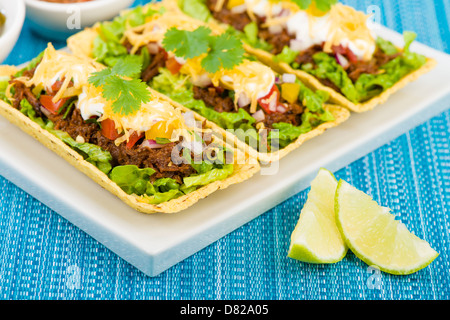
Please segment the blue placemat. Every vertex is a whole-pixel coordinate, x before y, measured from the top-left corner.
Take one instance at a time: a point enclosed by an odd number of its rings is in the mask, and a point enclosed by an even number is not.
[[[366,265],[350,253],[340,263],[333,265],[314,265],[301,263],[286,257],[290,236],[309,190],[300,193],[156,277],[150,278],[126,262],[54,212],[0,176],[0,299],[289,299],[448,299],[450,284],[449,266],[450,150],[450,112],[447,111],[362,158],[336,173],[337,178],[342,178],[371,195],[381,204],[392,208],[415,234],[429,242],[441,254],[428,268],[409,276],[394,276],[379,273]],[[419,41],[450,54],[450,2],[446,0],[411,0],[407,1],[369,0],[343,1],[360,10],[373,12],[381,23],[397,31],[410,30],[417,32]],[[33,34],[26,22],[17,45],[5,63],[19,64],[29,60],[45,48],[48,41]],[[54,42],[56,49],[66,45],[62,42]],[[147,2],[136,0],[135,5]],[[450,101],[443,101],[449,106]]]

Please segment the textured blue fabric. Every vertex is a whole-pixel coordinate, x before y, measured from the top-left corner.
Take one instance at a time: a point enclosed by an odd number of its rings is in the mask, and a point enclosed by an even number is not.
[[[145,275],[51,210],[0,176],[0,299],[448,299],[450,287],[449,265],[450,151],[450,112],[446,111],[355,162],[336,173],[337,178],[342,178],[373,196],[375,200],[397,212],[410,230],[430,243],[441,254],[428,268],[409,276],[393,276],[386,274],[378,274],[349,252],[343,261],[334,265],[314,265],[301,263],[286,257],[290,236],[309,190],[300,193],[154,278]],[[365,11],[370,6],[377,6],[381,23],[400,32],[411,29],[417,32],[419,41],[450,54],[450,2],[446,0],[354,0],[343,2]],[[27,61],[46,47],[47,40],[35,36],[26,23],[17,45],[5,63],[18,64]],[[55,48],[63,47],[65,43],[55,42]]]

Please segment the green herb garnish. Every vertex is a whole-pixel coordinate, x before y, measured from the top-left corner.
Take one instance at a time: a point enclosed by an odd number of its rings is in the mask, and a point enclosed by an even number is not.
[[[149,102],[151,97],[146,84],[139,79],[134,78],[140,71],[142,66],[140,60],[135,56],[126,56],[126,57],[119,59],[113,68],[106,68],[98,72],[93,73],[93,75],[89,77],[89,82],[96,87],[102,87],[103,91],[103,97],[109,101],[113,101],[112,106],[113,112],[118,114],[125,115],[133,114],[140,109],[142,103]]]
[[[179,30],[174,27],[170,28],[166,33],[163,42],[163,46],[166,50],[174,52],[177,57],[189,59],[197,57],[207,54],[201,61],[201,65],[208,73],[214,73],[222,68],[227,69],[231,69],[235,66],[240,64],[243,60],[245,51],[241,40],[234,35],[228,32],[215,36],[211,34],[211,29],[207,27],[202,26],[193,31]]]

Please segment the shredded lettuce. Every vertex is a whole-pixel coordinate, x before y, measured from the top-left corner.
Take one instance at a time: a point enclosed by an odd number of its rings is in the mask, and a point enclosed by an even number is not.
[[[240,140],[261,151],[265,144],[261,142],[262,137],[258,133],[254,125],[256,121],[245,109],[239,108],[238,112],[217,112],[213,108],[206,106],[203,101],[194,99],[193,95],[192,84],[181,75],[174,75],[165,68],[161,68],[158,76],[154,77],[150,85],[154,89],[166,95],[186,107],[196,112],[225,129],[231,129]],[[272,130],[268,138],[274,152],[279,147],[283,148],[296,139],[299,135],[310,131],[320,124],[326,122],[334,120],[334,116],[323,108],[324,104],[329,98],[328,92],[320,91],[315,92],[303,85],[300,90],[299,99],[307,109],[303,117],[302,125],[298,127],[285,123],[274,124],[273,127],[281,132],[279,135],[273,132],[277,130]]]
[[[410,51],[410,46],[416,37],[415,33],[405,31],[404,36],[405,45],[402,54],[379,68],[384,72],[377,74],[362,74],[354,84],[344,69],[333,57],[323,52],[317,53],[313,56],[316,67],[315,69],[309,64],[302,66],[302,69],[320,79],[327,79],[334,83],[349,100],[355,103],[366,101],[378,95],[382,92],[391,87],[408,74],[418,69],[426,63],[426,58],[422,55]],[[388,54],[393,54],[398,51],[392,44],[387,41],[382,39],[378,39],[377,44]]]
[[[48,129],[48,131],[60,139],[65,143],[82,155],[86,161],[94,165],[101,171],[107,174],[111,171],[112,167],[111,163],[112,157],[109,152],[104,150],[100,147],[96,145],[88,143],[80,143],[71,138],[69,134],[63,131],[58,130]]]
[[[184,13],[198,20],[205,22],[207,22],[213,19],[212,15],[207,6],[205,0],[178,0],[178,5]]]
[[[274,61],[279,62],[284,62],[288,64],[290,64],[294,62],[299,53],[300,52],[292,50],[289,46],[284,46],[282,52],[277,55],[274,57]]]
[[[171,200],[194,191],[199,187],[206,185],[215,181],[222,180],[232,174],[235,166],[231,165],[219,165],[216,169],[214,165],[208,166],[202,166],[203,169],[197,174],[184,178],[182,185],[172,178],[161,178],[150,183],[150,178],[156,171],[148,167],[141,169],[134,165],[127,165],[114,167],[109,175],[111,180],[115,182],[118,186],[128,194],[134,194],[145,197],[150,204],[157,204]]]
[[[63,131],[54,129],[54,124],[49,120],[37,116],[35,111],[27,99],[23,99],[20,103],[22,113],[28,117],[42,128],[50,132],[83,156],[85,160],[93,164],[100,170],[106,174],[110,172],[112,168],[111,163],[112,157],[109,152],[96,145],[88,143],[80,143],[71,138],[69,134]]]
[[[295,140],[301,135],[309,132],[321,124],[335,120],[333,114],[323,108],[324,104],[329,98],[329,93],[320,90],[315,92],[305,86],[306,85],[301,84],[299,99],[303,103],[307,110],[302,115],[302,121],[300,125],[296,126],[286,123],[275,123],[272,125],[275,130],[270,131],[268,138],[272,146],[277,147],[281,149],[285,147]]]
[[[14,75],[14,77],[21,77],[25,71],[27,71],[31,70],[36,67],[41,60],[43,56],[45,51],[42,51],[39,55],[34,58],[23,68]]]
[[[7,86],[8,88],[10,78],[8,77],[0,77],[0,100],[2,100],[7,101],[6,92]]]
[[[232,164],[227,164],[220,168],[216,168],[201,174],[195,175],[190,176],[183,179],[184,185],[189,188],[195,186],[203,186],[211,183],[215,181],[222,180],[226,178],[233,173],[233,168],[234,168]]]
[[[116,64],[118,60],[128,55],[126,47],[120,42],[127,27],[133,27],[141,25],[145,23],[147,18],[155,14],[164,11],[156,11],[150,8],[144,11],[142,6],[137,6],[137,7],[117,17],[111,21],[107,21],[99,24],[100,35],[94,38],[92,54],[99,62],[111,67],[112,67]],[[149,56],[148,51],[144,50],[138,56],[141,60],[144,69],[149,65]]]
[[[118,186],[128,194],[133,194],[142,195],[147,193],[154,194],[155,190],[154,186],[149,182],[149,179],[156,171],[150,168],[141,169],[134,165],[126,165],[122,166],[117,166],[113,168],[109,175],[110,179],[115,182]]]

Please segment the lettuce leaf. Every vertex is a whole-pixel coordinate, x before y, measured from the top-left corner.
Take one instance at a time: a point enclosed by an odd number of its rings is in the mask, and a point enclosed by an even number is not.
[[[288,64],[290,64],[294,62],[299,53],[300,52],[292,50],[289,46],[284,46],[282,52],[277,55],[274,57],[274,61],[279,62],[284,62]]]
[[[10,78],[8,77],[0,77],[0,100],[3,100],[7,102],[6,92],[7,86],[8,88]]]
[[[178,5],[184,13],[196,19],[205,22],[207,22],[214,18],[213,17],[206,4],[206,0],[178,0]]]
[[[39,55],[34,58],[23,68],[14,75],[14,77],[21,77],[25,71],[27,71],[31,70],[37,66],[40,62],[41,61],[45,51],[42,51]]]
[[[71,138],[69,134],[63,131],[58,130],[48,129],[48,131],[60,139],[69,146],[76,151],[82,155],[86,161],[94,165],[101,171],[106,174],[110,172],[112,168],[111,162],[112,158],[111,154],[100,147],[96,145],[88,143],[80,143]]]
[[[327,79],[334,83],[349,100],[355,103],[366,101],[378,95],[395,84],[405,76],[410,73],[418,69],[426,63],[426,58],[422,55],[410,51],[410,46],[417,36],[411,32],[405,32],[404,37],[405,45],[402,54],[379,68],[384,72],[377,74],[362,74],[354,84],[342,66],[338,64],[335,58],[323,52],[317,53],[313,56],[316,68],[312,68],[312,66],[307,64],[301,67],[302,69],[320,79]],[[377,42],[385,52],[393,53],[394,49],[389,42],[379,39]]]
[[[216,168],[201,174],[195,175],[190,176],[183,179],[184,185],[189,188],[195,186],[197,187],[206,185],[216,181],[225,179],[233,173],[234,167],[232,164],[227,164],[220,168]]]
[[[156,11],[150,8],[144,11],[142,6],[137,6],[137,7],[117,17],[111,21],[106,21],[99,24],[100,35],[94,38],[92,54],[99,62],[111,67],[112,67],[116,64],[118,60],[128,55],[128,52],[126,48],[121,42],[121,40],[127,27],[133,27],[141,25],[145,23],[147,18],[157,13],[165,11],[162,8],[161,11]],[[141,54],[137,55],[141,60],[144,69],[149,63],[148,59],[149,59],[148,51],[143,50]]]
[[[151,87],[160,92],[167,95],[174,100],[188,108],[196,112],[225,129],[230,129],[234,130],[234,134],[242,141],[256,149],[264,148],[261,137],[254,126],[256,121],[247,111],[241,108],[236,112],[218,112],[211,108],[205,105],[203,101],[194,99],[193,95],[192,86],[182,75],[174,75],[164,68],[161,68],[159,75],[152,79]],[[302,103],[309,111],[310,115],[306,111],[304,117],[306,119],[299,128],[286,123],[281,123],[272,126],[280,132],[280,136],[277,135],[276,131],[270,133],[268,139],[272,144],[272,152],[279,147],[283,148],[296,139],[300,134],[309,132],[316,126],[322,123],[335,120],[333,115],[324,109],[324,103],[329,99],[329,95],[324,91],[319,91],[315,92],[303,85],[300,90],[299,99]]]
[[[110,179],[115,182],[118,186],[128,194],[133,194],[142,195],[148,193],[153,194],[155,193],[155,189],[149,181],[150,176],[154,174],[156,171],[150,168],[141,169],[134,165],[125,165],[123,166],[117,166],[113,168],[109,175]]]
[[[28,117],[42,128],[50,132],[83,156],[85,160],[95,165],[98,169],[107,174],[111,171],[112,167],[111,163],[112,157],[109,152],[96,145],[88,143],[80,143],[71,138],[69,134],[63,131],[53,129],[54,125],[50,120],[46,119],[45,120],[37,116],[35,111],[27,99],[23,99],[20,103],[22,113]]]

